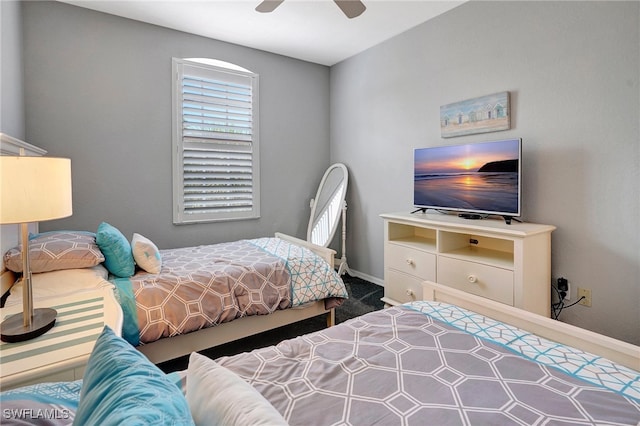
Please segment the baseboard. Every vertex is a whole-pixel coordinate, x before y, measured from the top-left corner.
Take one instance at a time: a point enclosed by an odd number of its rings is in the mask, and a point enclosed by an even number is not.
[[[349,268],[351,275],[362,279],[381,286],[384,287],[384,280],[364,273],[356,270],[352,268]]]

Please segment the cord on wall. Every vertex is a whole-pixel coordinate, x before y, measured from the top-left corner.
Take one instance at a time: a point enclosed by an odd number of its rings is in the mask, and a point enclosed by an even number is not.
[[[558,297],[558,302],[552,304],[552,315],[553,319],[558,320],[559,316],[563,309],[571,307],[577,304],[585,298],[584,296],[581,297],[576,301],[568,305],[565,305],[565,300],[569,300],[566,295],[570,294],[570,286],[568,280],[562,277],[557,279],[557,285],[552,285],[552,288],[555,290]]]

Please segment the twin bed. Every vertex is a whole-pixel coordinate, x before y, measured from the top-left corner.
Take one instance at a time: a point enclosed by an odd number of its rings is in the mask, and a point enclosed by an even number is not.
[[[123,337],[143,352],[154,364],[314,316],[326,314],[328,327],[334,324],[334,307],[340,305],[348,295],[341,279],[333,269],[334,251],[310,244],[305,241],[279,233],[273,238],[262,238],[194,247],[161,250],[162,268],[157,274],[140,271],[129,278],[112,278],[123,309],[124,318]]]
[[[500,306],[434,283],[427,283],[425,289],[431,301],[419,301],[371,313],[329,329],[283,342],[275,346],[216,360],[217,364],[233,372],[260,392],[290,424],[434,425],[579,424],[638,424],[640,420],[640,377],[639,372],[604,358],[549,340],[531,332],[466,309],[460,305],[479,307],[493,316],[519,318],[524,326],[542,333],[554,321],[533,315],[529,316],[511,307]],[[621,361],[639,368],[640,349],[587,332],[586,343],[600,345]],[[576,327],[568,327],[566,332],[573,335]],[[458,305],[438,301],[454,299]]]
[[[456,424],[487,425],[520,424],[637,425],[640,421],[640,348],[453,289],[427,282],[423,291],[428,299],[366,314],[330,328],[281,342],[277,345],[214,360],[192,353],[187,371],[165,375],[130,346],[107,329],[100,338],[88,366],[84,381],[35,385],[0,394],[3,409],[12,414],[27,408],[62,414],[52,424],[86,423],[115,424],[123,419],[142,424],[264,424],[318,425],[341,424],[366,425]],[[115,385],[131,376],[132,386]],[[571,338],[573,346],[558,342]],[[496,319],[516,322],[518,327]],[[589,348],[595,355],[580,348]]]
[[[314,316],[327,315],[327,326],[334,325],[334,309],[347,295],[343,282],[333,268],[334,251],[279,233],[274,237],[174,249],[160,250],[149,240],[135,233],[131,243],[113,226],[102,222],[96,233],[83,231],[56,231],[33,235],[30,241],[31,265],[34,297],[37,301],[109,287],[113,289],[120,304],[123,316],[122,336],[155,363],[161,362]],[[21,253],[17,247],[5,253],[4,264],[15,272],[21,272]],[[22,288],[17,284],[10,291],[4,306],[21,305]]]

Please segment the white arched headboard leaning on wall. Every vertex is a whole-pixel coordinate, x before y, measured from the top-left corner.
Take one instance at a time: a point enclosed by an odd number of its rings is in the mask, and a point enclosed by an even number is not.
[[[5,268],[3,258],[5,252],[11,248],[19,244],[20,236],[19,225],[0,225],[0,258],[1,266],[0,295],[4,295],[13,284],[15,279],[14,274]],[[6,134],[0,132],[0,155],[5,156],[44,156],[47,151]],[[30,232],[37,232],[37,224],[30,224]]]

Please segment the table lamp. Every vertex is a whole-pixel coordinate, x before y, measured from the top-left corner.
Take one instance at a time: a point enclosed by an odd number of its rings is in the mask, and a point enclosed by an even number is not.
[[[13,156],[0,156],[0,224],[21,224],[22,255],[23,313],[7,317],[0,325],[0,340],[7,342],[18,342],[31,339],[43,334],[54,326],[57,313],[54,309],[46,308],[34,309],[29,258],[29,246],[28,223],[68,217],[72,214],[72,192],[70,159],[45,157]]]

